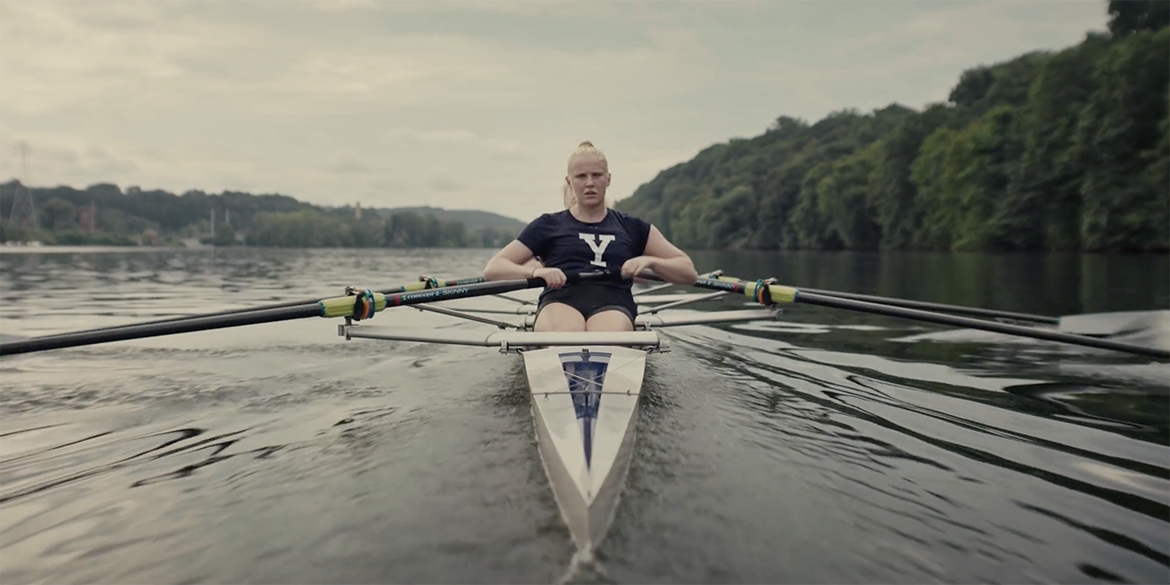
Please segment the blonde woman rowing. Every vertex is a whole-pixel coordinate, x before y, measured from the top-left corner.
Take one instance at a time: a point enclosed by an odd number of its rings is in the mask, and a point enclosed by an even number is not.
[[[605,195],[611,179],[606,156],[586,140],[568,158],[563,196],[565,209],[559,212],[543,214],[528,225],[517,238],[491,258],[484,271],[485,280],[495,280],[540,277],[549,285],[540,294],[535,327],[536,331],[632,331],[637,309],[631,290],[633,276],[647,269],[665,280],[678,284],[693,284],[698,276],[689,256],[668,241],[656,227],[641,219],[610,208]],[[617,269],[626,279],[620,281],[588,280],[568,284],[566,274]],[[543,266],[531,264],[535,258]]]

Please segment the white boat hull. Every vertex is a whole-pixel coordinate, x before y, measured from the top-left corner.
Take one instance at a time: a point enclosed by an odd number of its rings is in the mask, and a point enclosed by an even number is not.
[[[616,511],[633,451],[636,424],[635,415],[645,369],[646,351],[618,346],[590,346],[540,349],[523,353],[532,399],[532,409],[541,457],[562,517],[577,548],[586,553],[592,552],[605,537]]]

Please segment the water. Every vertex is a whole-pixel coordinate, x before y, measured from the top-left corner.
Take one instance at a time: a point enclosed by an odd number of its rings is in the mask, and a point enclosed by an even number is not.
[[[1054,582],[1167,582],[1170,578],[1170,369],[1149,359],[1057,344],[964,334],[932,340],[936,325],[795,305],[777,322],[671,331],[672,350],[650,360],[633,464],[615,522],[599,553],[600,568],[578,579],[621,583]],[[537,457],[523,374],[516,359],[489,349],[341,339],[332,320],[314,319],[124,342],[2,358],[0,371],[0,583],[549,583],[563,575],[574,554]],[[76,251],[56,254],[42,250],[0,254],[0,333],[28,336],[289,300],[335,296],[349,284],[381,288],[429,275],[450,278],[475,275],[492,252],[365,250]],[[719,268],[742,278],[774,276],[794,285],[1049,314],[1163,309],[1170,305],[1170,276],[1164,257],[697,253],[700,270]],[[374,325],[455,326],[453,318],[406,308],[375,316]]]

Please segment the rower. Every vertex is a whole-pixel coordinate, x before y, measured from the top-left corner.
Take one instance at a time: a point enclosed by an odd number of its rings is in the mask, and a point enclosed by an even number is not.
[[[692,285],[698,277],[690,257],[674,245],[651,223],[611,208],[605,195],[611,179],[605,155],[590,142],[585,140],[569,157],[562,197],[565,210],[553,213],[545,213],[528,224],[518,237],[497,253],[486,265],[483,276],[487,280],[541,278],[548,284],[540,296],[534,327],[535,331],[633,331],[637,308],[632,293],[632,277],[648,269],[662,279],[679,285]],[[623,280],[590,280],[568,284],[566,274],[619,269]]]

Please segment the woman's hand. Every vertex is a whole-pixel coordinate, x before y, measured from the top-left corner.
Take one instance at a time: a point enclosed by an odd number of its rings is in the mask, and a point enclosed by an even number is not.
[[[548,288],[558,289],[567,282],[567,277],[559,268],[536,268],[532,274],[532,278],[540,278],[544,280]]]
[[[643,271],[648,269],[652,270],[658,259],[650,256],[643,255],[627,260],[623,265],[621,269],[622,276],[626,278],[632,278],[637,277]]]

